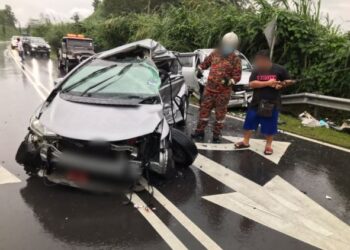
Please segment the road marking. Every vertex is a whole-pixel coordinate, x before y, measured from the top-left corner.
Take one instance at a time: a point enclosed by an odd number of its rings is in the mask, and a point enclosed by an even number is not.
[[[277,165],[287,150],[289,146],[292,143],[286,142],[274,141],[273,143],[273,147],[274,151],[273,155],[266,155],[264,154],[265,144],[265,140],[257,139],[251,139],[250,148],[242,149],[235,149],[235,148],[234,144],[230,143],[231,144],[220,144],[200,143],[196,143],[197,148],[201,150],[224,151],[235,151],[250,150],[254,152],[271,161]],[[223,138],[227,140],[235,143],[240,141],[243,139],[238,137],[224,136]]]
[[[187,248],[170,230],[153,212],[151,209],[146,210],[147,205],[143,202],[143,201],[137,194],[133,194],[132,197],[132,203],[139,206],[142,206],[142,208],[137,209],[157,232],[169,246],[170,248],[175,249],[187,249]]]
[[[45,100],[49,92],[42,84],[37,82],[32,78],[28,72],[30,72],[30,70],[25,70],[26,68],[23,63],[22,65],[15,57],[12,52],[9,52],[9,53],[14,61],[18,67],[23,73],[27,78],[39,96],[42,100]],[[44,92],[42,91],[43,89],[44,91]],[[41,88],[42,90],[39,89]]]
[[[324,142],[309,138],[299,135],[295,134],[285,131],[280,130],[280,133],[288,135],[301,139],[309,141],[315,143],[325,146],[333,148],[339,150],[349,153],[350,153],[350,149],[349,149],[335,145],[334,145]]]
[[[171,215],[191,234],[207,249],[223,249],[207,235],[196,225],[181,211],[169,200],[158,190],[154,187],[153,188],[153,196]],[[147,191],[151,193],[148,187],[147,181],[145,179],[141,179],[141,184],[145,187]]]
[[[5,167],[0,166],[0,185],[5,184],[14,183],[18,183],[22,181],[14,175],[12,174],[4,168]]]
[[[279,130],[279,133],[284,134],[297,138],[308,141],[325,146],[333,148],[339,150],[349,153],[350,153],[350,149],[345,148],[340,146],[335,145],[313,139],[309,138],[296,134],[282,130]],[[226,117],[243,122],[244,122],[244,119],[236,116],[227,114]],[[199,107],[200,106],[193,104],[191,104],[189,105],[198,109]]]
[[[224,194],[202,197],[205,199],[275,230],[319,248],[333,250],[348,249],[350,242],[350,227],[316,203],[278,176],[273,179],[263,187],[202,155],[199,155],[193,165],[210,176],[236,191],[235,193]]]

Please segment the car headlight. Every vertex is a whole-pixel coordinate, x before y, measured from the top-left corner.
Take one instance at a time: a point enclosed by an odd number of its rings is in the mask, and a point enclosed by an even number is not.
[[[52,137],[56,136],[56,134],[48,129],[44,126],[42,124],[39,119],[38,119],[34,116],[33,116],[30,121],[30,129],[37,135],[41,137],[45,136],[46,137]]]
[[[37,48],[39,46],[35,44],[32,45],[33,48]]]
[[[50,45],[46,45],[46,46],[49,50],[51,47]]]

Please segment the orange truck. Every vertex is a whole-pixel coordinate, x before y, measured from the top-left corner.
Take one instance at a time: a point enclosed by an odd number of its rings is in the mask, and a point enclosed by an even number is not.
[[[62,40],[61,45],[58,51],[58,64],[59,68],[67,73],[76,66],[91,56],[95,54],[93,42],[92,38],[87,38],[83,35],[79,34],[67,34]]]

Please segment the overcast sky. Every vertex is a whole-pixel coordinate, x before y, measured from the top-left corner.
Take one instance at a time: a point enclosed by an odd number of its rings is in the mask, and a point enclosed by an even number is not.
[[[41,13],[47,14],[59,20],[69,20],[72,15],[77,12],[79,13],[81,17],[85,17],[92,13],[93,9],[91,4],[93,0],[0,0],[0,8],[3,8],[5,4],[9,4],[13,9],[22,26],[26,25],[30,18],[38,18]],[[322,0],[322,12],[324,17],[328,12],[332,19],[334,19],[335,23],[341,25],[342,29],[346,31],[350,31],[350,0]]]

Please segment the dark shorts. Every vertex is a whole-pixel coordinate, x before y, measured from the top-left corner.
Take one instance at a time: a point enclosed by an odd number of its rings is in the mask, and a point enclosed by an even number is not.
[[[247,110],[246,118],[244,124],[244,129],[247,130],[257,130],[259,125],[261,125],[261,133],[265,135],[273,135],[277,134],[278,130],[278,119],[279,113],[277,109],[276,108],[273,112],[273,116],[268,118],[259,116],[256,109],[251,108]]]

